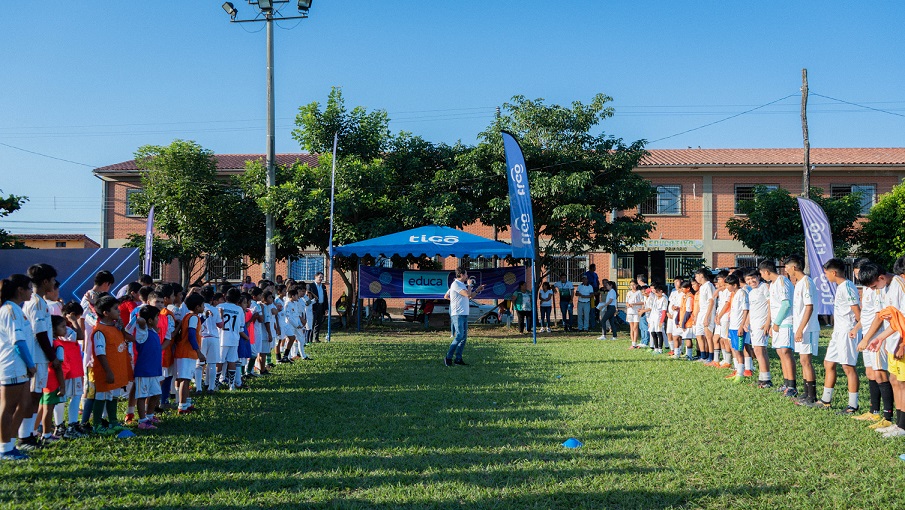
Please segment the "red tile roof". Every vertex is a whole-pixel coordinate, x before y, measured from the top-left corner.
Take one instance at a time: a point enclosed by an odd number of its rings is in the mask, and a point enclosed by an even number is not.
[[[639,167],[690,167],[725,166],[790,166],[801,165],[803,161],[803,148],[764,148],[762,149],[651,149],[646,157],[640,162]],[[811,163],[820,166],[870,166],[905,165],[905,148],[811,148]],[[258,154],[217,154],[218,170],[225,171],[240,171],[244,169],[246,161],[257,160],[264,161],[264,155]],[[276,164],[281,165],[289,165],[297,161],[311,165],[317,165],[317,154],[284,153],[276,155]],[[137,173],[139,170],[134,160],[96,168],[94,174],[120,174]]]
[[[259,160],[263,163],[265,160],[265,155],[261,154],[216,154],[217,162],[217,168],[221,171],[237,171],[244,170],[246,161]],[[276,164],[281,166],[290,165],[298,161],[312,165],[317,165],[317,155],[302,153],[286,153],[282,154],[276,154]],[[94,170],[94,174],[110,174],[137,173],[139,169],[134,159],[123,162],[98,168]]]
[[[692,166],[696,167],[707,166],[791,166],[803,164],[803,148],[787,148],[785,149],[651,149],[648,155],[641,162],[639,167],[671,166],[682,167]],[[867,165],[876,166],[905,164],[905,148],[811,148],[810,159],[812,165],[839,166],[858,166]]]
[[[99,244],[84,234],[12,234],[12,236],[21,241],[35,241],[39,240],[56,241],[84,241],[89,246],[100,247]]]

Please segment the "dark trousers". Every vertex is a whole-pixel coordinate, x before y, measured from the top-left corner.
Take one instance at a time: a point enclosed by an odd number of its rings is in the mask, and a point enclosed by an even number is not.
[[[617,329],[616,328],[615,318],[616,310],[615,306],[610,305],[605,309],[601,311],[601,325],[602,333],[606,333],[607,326],[609,323],[609,326],[614,338],[615,338]]]
[[[312,310],[314,317],[314,323],[309,341],[319,342],[319,335],[322,329],[324,329],[323,325],[326,311],[324,305],[317,303],[312,306]]]
[[[527,328],[528,333],[532,331],[532,310],[518,310],[518,317],[519,329],[520,333],[524,332]]]

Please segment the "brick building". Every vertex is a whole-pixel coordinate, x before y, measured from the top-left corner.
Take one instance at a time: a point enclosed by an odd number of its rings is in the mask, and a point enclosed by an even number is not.
[[[554,273],[565,272],[574,280],[594,262],[601,277],[626,283],[634,274],[645,273],[653,280],[663,280],[684,272],[684,268],[703,259],[711,267],[747,266],[755,262],[752,252],[730,237],[725,225],[727,220],[738,214],[738,202],[751,198],[754,185],[780,186],[794,194],[801,193],[802,149],[652,149],[635,170],[656,187],[658,195],[641,206],[641,210],[656,226],[649,240],[627,252],[618,254],[592,253],[585,256],[559,258],[551,268]],[[811,150],[811,183],[829,195],[840,196],[855,192],[862,193],[864,213],[885,193],[905,178],[905,148],[819,148]],[[93,170],[103,182],[104,203],[112,203],[114,207],[104,210],[102,245],[116,248],[126,242],[128,233],[143,233],[146,219],[131,212],[128,197],[140,189],[139,171],[133,160]],[[277,274],[307,281],[324,266],[323,257],[309,252],[297,260],[278,262]],[[237,281],[247,274],[256,280],[262,274],[259,265],[242,269],[241,261],[225,261],[212,259],[207,261],[208,277]],[[218,155],[218,169],[224,176],[244,172],[245,160],[262,159],[262,155]],[[277,154],[277,164],[284,165],[299,161],[316,164],[316,157],[308,154]],[[465,228],[470,232],[489,238],[496,237],[493,227],[477,224]],[[175,266],[155,269],[155,277],[178,279]],[[509,232],[498,233],[499,240],[509,242]],[[490,261],[474,260],[472,266],[490,265]],[[445,265],[452,268],[458,261],[447,260]],[[338,285],[337,295],[342,292],[342,285]]]

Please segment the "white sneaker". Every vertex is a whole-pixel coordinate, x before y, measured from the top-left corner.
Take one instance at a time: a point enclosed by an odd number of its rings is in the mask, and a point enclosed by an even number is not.
[[[891,438],[896,437],[905,436],[905,429],[899,428],[898,426],[894,426],[892,430],[887,432],[883,434],[882,438]]]
[[[896,424],[893,424],[886,427],[875,429],[875,431],[881,434],[884,434],[890,432],[895,429],[898,428]]]
[[[596,339],[600,340],[607,340],[607,339],[606,335],[602,335]]]
[[[546,332],[551,333],[552,331],[553,330],[549,327],[547,327],[546,330]]]

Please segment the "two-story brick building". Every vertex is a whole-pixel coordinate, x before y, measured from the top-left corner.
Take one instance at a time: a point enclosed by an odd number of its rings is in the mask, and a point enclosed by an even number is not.
[[[654,149],[635,170],[656,187],[658,195],[641,206],[641,210],[656,226],[648,241],[623,254],[595,253],[577,257],[563,257],[554,264],[553,272],[567,272],[574,280],[593,262],[600,277],[623,281],[638,273],[647,273],[652,280],[663,280],[685,271],[685,267],[702,259],[712,267],[747,266],[755,262],[751,251],[729,236],[725,221],[737,215],[739,202],[752,198],[754,185],[779,186],[795,194],[801,193],[802,149]],[[811,186],[822,188],[825,194],[839,196],[854,192],[861,192],[865,214],[881,195],[905,179],[905,148],[816,148],[811,151]],[[140,190],[139,171],[133,160],[93,170],[103,182],[104,203],[114,204],[103,212],[103,246],[116,247],[126,242],[128,234],[143,232],[146,219],[133,214],[128,196]],[[277,274],[305,280],[324,267],[323,257],[312,253],[297,260],[278,263]],[[225,275],[234,281],[248,274],[255,280],[262,273],[257,265],[243,270],[239,261],[208,260],[208,273],[215,278]],[[262,155],[218,155],[218,169],[226,176],[244,171],[246,160],[261,159]],[[316,157],[308,154],[278,154],[277,164],[288,164],[298,160],[316,165]],[[495,236],[493,228],[478,224],[465,228],[470,232],[490,238]],[[174,268],[158,268],[156,276],[174,280],[178,275]],[[496,234],[501,241],[509,241],[509,232]],[[458,261],[448,260],[447,266],[452,267]],[[481,265],[487,261],[472,261]]]

